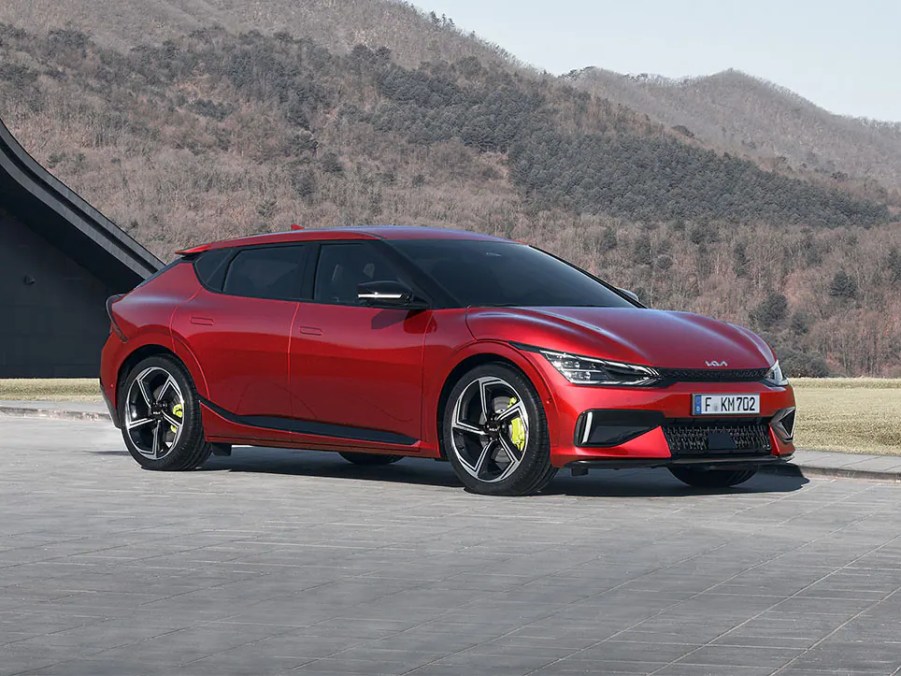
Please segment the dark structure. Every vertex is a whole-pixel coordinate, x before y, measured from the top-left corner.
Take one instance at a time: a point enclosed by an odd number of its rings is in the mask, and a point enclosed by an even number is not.
[[[110,330],[104,302],[111,294],[127,292],[163,265],[158,259],[54,177],[29,156],[0,121],[0,377],[90,377],[98,375],[100,350]]]

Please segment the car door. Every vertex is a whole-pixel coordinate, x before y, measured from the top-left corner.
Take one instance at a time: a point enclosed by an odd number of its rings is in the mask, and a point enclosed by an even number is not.
[[[291,349],[291,386],[297,418],[317,423],[316,433],[347,440],[349,444],[370,441],[389,443],[412,444],[421,438],[422,362],[424,340],[433,315],[429,310],[384,309],[362,306],[357,299],[357,284],[370,281],[400,281],[412,284],[376,241],[322,243],[319,247],[312,301],[304,304],[295,326]]]
[[[192,300],[179,308],[173,322],[174,333],[183,337],[198,361],[206,381],[210,403],[230,416],[263,416],[290,418],[292,414],[288,370],[289,348],[294,320],[298,311],[309,248],[303,243],[206,252],[194,264],[204,288]]]

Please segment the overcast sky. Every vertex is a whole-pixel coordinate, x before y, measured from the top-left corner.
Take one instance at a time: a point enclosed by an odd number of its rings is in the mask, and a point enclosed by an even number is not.
[[[656,73],[671,77],[709,74],[733,67],[789,88],[832,112],[901,122],[901,0],[593,0],[414,0],[417,7],[451,17],[459,27],[496,43],[528,63],[556,74],[591,65],[625,73]]]

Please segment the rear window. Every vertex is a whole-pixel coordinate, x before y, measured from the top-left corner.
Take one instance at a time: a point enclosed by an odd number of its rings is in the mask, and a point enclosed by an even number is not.
[[[222,288],[223,293],[231,295],[280,300],[293,300],[300,299],[308,248],[302,244],[288,246],[251,248],[239,251],[229,263]]]
[[[200,255],[194,262],[195,271],[202,284],[208,288],[217,291],[221,291],[223,286],[229,260],[234,253],[234,249],[214,249],[206,252]]]

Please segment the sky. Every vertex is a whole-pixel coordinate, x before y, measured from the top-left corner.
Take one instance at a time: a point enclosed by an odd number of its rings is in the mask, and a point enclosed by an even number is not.
[[[458,27],[497,44],[525,62],[558,75],[591,65],[623,73],[652,73],[672,77],[707,75],[732,67],[785,86],[831,112],[901,122],[901,0],[575,0],[413,0],[417,7],[453,18]]]

